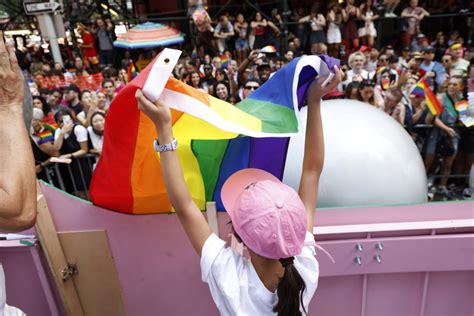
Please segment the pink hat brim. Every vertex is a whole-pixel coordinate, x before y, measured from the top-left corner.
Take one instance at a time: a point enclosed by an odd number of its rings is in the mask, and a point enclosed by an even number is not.
[[[221,198],[224,206],[230,217],[232,218],[239,199],[244,189],[250,185],[255,182],[266,180],[280,182],[280,180],[272,174],[267,172],[260,169],[252,168],[248,168],[237,171],[233,174],[227,179],[223,185],[221,192]]]

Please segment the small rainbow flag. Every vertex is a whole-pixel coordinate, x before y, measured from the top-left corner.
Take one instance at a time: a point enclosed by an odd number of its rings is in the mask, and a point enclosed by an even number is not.
[[[128,74],[128,80],[129,82],[133,79],[138,75],[138,73],[132,61],[130,61],[127,72]]]
[[[39,145],[49,142],[54,142],[54,135],[56,128],[47,124],[43,124],[43,130],[40,132],[33,135],[39,138],[38,142],[38,146]]]
[[[197,50],[195,46],[192,51],[191,56],[192,59],[196,59],[197,57]]]
[[[428,108],[433,116],[441,114],[443,110],[443,108],[436,97],[436,96],[430,88],[425,79],[421,79],[418,83],[413,90],[412,93],[413,94],[420,97],[425,97],[425,100]]]
[[[227,67],[229,62],[229,58],[228,56],[224,54],[224,55],[219,56],[219,57],[221,61],[221,68],[227,69]]]
[[[467,100],[463,99],[455,103],[455,108],[459,114],[460,115],[465,115],[468,107],[468,103]]]

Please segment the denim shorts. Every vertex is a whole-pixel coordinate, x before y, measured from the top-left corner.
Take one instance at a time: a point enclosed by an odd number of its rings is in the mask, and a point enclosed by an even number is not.
[[[248,40],[247,39],[243,39],[239,38],[235,40],[235,49],[237,50],[242,49],[249,48]]]
[[[451,137],[447,135],[437,127],[434,127],[431,131],[428,137],[425,142],[425,147],[424,151],[426,155],[435,155],[438,143],[441,139],[441,137],[448,137],[451,143],[451,145],[454,149],[454,153],[455,155],[458,151],[459,145],[459,136]],[[460,133],[459,129],[455,127],[452,128],[456,131],[457,136],[461,134],[458,133]]]

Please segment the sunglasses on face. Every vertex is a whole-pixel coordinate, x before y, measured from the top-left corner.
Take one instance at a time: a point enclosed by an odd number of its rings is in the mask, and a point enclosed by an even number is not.
[[[259,88],[259,86],[252,86],[249,85],[245,86],[246,89],[251,90],[255,90]]]
[[[448,59],[443,59],[442,62],[445,63],[450,62],[450,60]]]

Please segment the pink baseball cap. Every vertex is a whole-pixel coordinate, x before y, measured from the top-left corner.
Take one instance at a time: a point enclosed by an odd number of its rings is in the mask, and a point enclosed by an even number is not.
[[[231,219],[235,230],[247,247],[261,256],[272,259],[288,258],[300,254],[302,249],[306,233],[307,217],[304,205],[296,191],[285,184],[268,172],[258,169],[249,168],[238,171],[228,178],[222,188],[221,195],[222,201]]]

